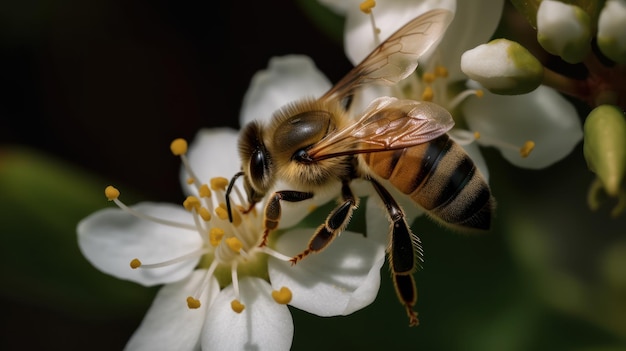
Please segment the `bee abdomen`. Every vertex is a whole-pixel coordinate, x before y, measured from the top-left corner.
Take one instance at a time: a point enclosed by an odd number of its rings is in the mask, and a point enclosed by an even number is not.
[[[469,157],[461,147],[445,134],[429,142],[408,148],[364,155],[365,160],[372,171],[381,177],[389,180],[392,185],[405,194],[409,195],[413,200],[431,214],[447,223],[457,226],[479,229],[489,229],[493,204],[493,200],[488,185]]]

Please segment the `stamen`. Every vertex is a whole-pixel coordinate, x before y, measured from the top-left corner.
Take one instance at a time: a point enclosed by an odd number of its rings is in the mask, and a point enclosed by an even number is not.
[[[206,184],[202,184],[199,189],[199,196],[202,197],[211,197],[211,191],[208,185]]]
[[[220,190],[225,191],[229,183],[228,179],[221,177],[215,177],[210,180],[210,188],[215,191],[216,191]]]
[[[480,135],[481,136],[479,132],[477,131],[474,132],[474,137],[476,140],[480,139]]]
[[[120,196],[120,191],[114,187],[112,186],[107,186],[105,189],[105,195],[109,201],[112,201],[116,199]]]
[[[448,71],[446,67],[442,65],[437,65],[434,70],[435,75],[438,77],[447,78],[448,76]]]
[[[279,260],[284,261],[286,262],[291,261],[292,257],[282,254],[272,249],[267,246],[264,246],[260,248],[262,252],[263,252]]]
[[[449,110],[454,110],[462,101],[471,96],[475,96],[479,98],[481,98],[484,94],[483,90],[477,89],[468,89],[463,91],[454,97],[447,106],[448,111]]]
[[[188,145],[185,139],[179,138],[177,138],[171,142],[170,147],[171,152],[176,156],[180,156],[186,154],[188,149]]]
[[[371,10],[376,6],[376,4],[375,0],[366,0],[362,2],[359,7],[362,12],[366,14],[371,14]]]
[[[175,258],[161,262],[149,264],[143,264],[140,260],[136,258],[130,261],[130,266],[132,269],[136,269],[140,267],[146,269],[159,268],[168,266],[188,260],[193,258],[200,257],[205,254],[209,252],[209,249],[202,248],[191,252]]]
[[[421,97],[422,101],[425,101],[432,102],[434,97],[434,93],[433,89],[429,86],[426,86],[424,90]]]
[[[209,234],[209,240],[210,244],[214,247],[217,247],[221,241],[225,233],[223,229],[216,227],[214,227],[210,229]]]
[[[137,211],[131,208],[126,205],[118,198],[120,193],[117,189],[109,185],[105,190],[105,194],[109,200],[111,200],[121,209],[125,211],[138,218],[173,227],[192,230],[196,230],[196,227],[185,223],[176,222],[163,219],[156,217],[151,216]]]
[[[221,203],[220,202],[219,207],[215,208],[215,212],[218,217],[219,218],[223,220],[229,220],[228,211],[226,208],[226,204],[225,203]],[[241,224],[242,220],[241,216],[239,212],[240,211],[232,211],[232,226],[237,227]]]
[[[190,177],[190,179],[189,177],[186,181],[186,183],[189,185],[191,185],[195,183],[195,179]]]
[[[197,299],[193,298],[192,296],[188,296],[186,301],[187,301],[188,308],[192,309],[196,309],[200,307],[201,306],[201,302]]]
[[[241,241],[238,238],[234,237],[228,237],[230,238],[226,238],[226,243],[227,245],[233,252],[238,253],[240,252],[243,247],[243,245]]]
[[[292,299],[292,292],[287,287],[283,286],[279,291],[277,290],[272,291],[272,296],[275,301],[280,304],[288,304]]]
[[[198,210],[201,206],[201,204],[198,198],[194,196],[189,196],[184,200],[183,205],[183,207],[189,211],[193,209]]]
[[[527,141],[524,144],[520,149],[520,154],[522,158],[524,158],[528,157],[530,153],[531,153],[535,146],[535,143],[531,140]]]
[[[432,84],[435,81],[436,77],[435,73],[429,72],[427,72],[422,75],[422,77],[423,81],[428,84]]]
[[[205,207],[200,207],[200,210],[199,208],[198,213],[203,220],[207,222],[211,220],[211,215],[209,210]]]
[[[245,308],[245,304],[244,306],[239,300],[235,299],[231,301],[231,307],[233,311],[237,313],[241,313]]]

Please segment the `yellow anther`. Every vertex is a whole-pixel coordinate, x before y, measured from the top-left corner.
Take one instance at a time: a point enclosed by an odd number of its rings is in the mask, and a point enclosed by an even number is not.
[[[528,157],[531,152],[534,148],[535,147],[535,143],[534,142],[529,140],[530,141],[526,141],[522,147],[520,149],[520,154],[522,158],[524,158]]]
[[[186,154],[188,147],[186,140],[181,138],[176,138],[170,145],[170,149],[172,153],[176,156],[180,156],[181,155]]]
[[[189,196],[184,200],[183,204],[184,208],[190,211],[193,209],[199,210],[197,209],[199,209],[201,205],[200,201],[197,197],[193,196]]]
[[[206,184],[202,184],[199,189],[199,193],[200,197],[210,197],[211,195],[211,191],[208,185]]]
[[[291,301],[292,297],[292,292],[288,288],[283,286],[280,290],[276,290],[272,291],[272,296],[275,301],[280,304],[287,304]]]
[[[204,221],[208,221],[207,222],[211,220],[211,215],[209,211],[206,207],[200,207],[198,211],[198,213]]]
[[[231,301],[231,307],[233,311],[237,313],[241,313],[245,308],[245,304],[244,306],[239,300],[235,299]]]
[[[366,14],[370,14],[372,9],[373,8],[377,5],[376,4],[375,0],[366,0],[362,2],[359,7],[362,12]]]
[[[311,205],[310,207],[309,205],[308,212],[309,213],[311,213],[315,211],[318,207],[315,205]]]
[[[426,87],[423,92],[422,95],[422,100],[425,101],[433,101],[434,96],[434,92],[432,88],[430,87]]]
[[[140,267],[142,263],[141,262],[139,259],[136,258],[132,260],[131,259],[130,266],[132,269],[136,269]]]
[[[476,97],[481,98],[484,96],[484,91],[480,89],[477,89],[475,92]]]
[[[230,238],[226,238],[225,241],[227,245],[233,252],[238,253],[240,252],[243,246],[242,242],[237,238],[235,237],[228,237]]]
[[[194,183],[195,181],[195,179],[190,177],[190,179],[189,177],[186,181],[186,183],[190,185]]]
[[[439,65],[435,67],[434,72],[436,76],[445,78],[448,77],[448,71],[446,67],[444,66]]]
[[[477,131],[474,132],[474,137],[476,140],[480,139],[481,136],[479,132]]]
[[[436,78],[436,77],[435,73],[429,72],[425,72],[422,77],[423,81],[427,84],[430,84],[434,82]]]
[[[112,186],[107,186],[105,189],[105,195],[109,201],[111,201],[118,198],[120,194],[119,190],[116,188]]]
[[[217,247],[221,241],[225,233],[223,229],[216,227],[214,227],[210,229],[209,234],[209,240],[210,244],[214,247]]]
[[[225,203],[221,203],[218,205],[220,206],[215,209],[215,212],[218,217],[219,218],[223,220],[228,220],[229,218],[227,208]],[[232,214],[232,225],[236,227],[237,227],[241,224],[242,220],[239,211],[233,209]]]
[[[215,177],[210,180],[210,188],[215,191],[220,190],[224,191],[228,185],[229,183],[228,179],[227,179],[223,177]]]
[[[196,299],[191,296],[190,296],[186,299],[188,307],[191,309],[196,309],[200,307],[201,306],[201,302],[197,299]]]

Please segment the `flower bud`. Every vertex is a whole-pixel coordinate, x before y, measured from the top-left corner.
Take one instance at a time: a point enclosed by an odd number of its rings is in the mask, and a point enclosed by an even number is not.
[[[484,87],[494,93],[506,95],[524,94],[534,90],[541,84],[543,76],[543,66],[528,50],[518,43],[505,39],[497,39],[485,44],[480,45],[462,54],[461,61],[461,70],[470,78],[477,81]]]
[[[622,0],[607,0],[600,14],[598,21],[597,43],[600,50],[605,56],[618,63],[626,63],[626,1]]]
[[[559,56],[568,63],[577,63],[582,61],[586,57],[590,50],[591,33],[590,28],[590,19],[587,13],[577,6],[573,5],[569,5],[558,1],[544,0],[540,5],[537,14],[537,40],[544,49],[550,53]]]
[[[618,196],[624,178],[626,167],[626,120],[623,112],[614,106],[608,105],[602,105],[592,110],[587,117],[584,127],[584,155],[588,165],[591,170],[596,173],[604,188],[607,194],[614,197]]]

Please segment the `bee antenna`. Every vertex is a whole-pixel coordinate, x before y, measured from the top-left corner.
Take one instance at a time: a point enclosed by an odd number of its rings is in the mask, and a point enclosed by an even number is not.
[[[244,171],[240,171],[233,176],[230,181],[227,189],[225,193],[225,199],[227,210],[229,220],[232,224],[233,220],[230,199],[230,194],[233,188],[235,182],[240,176],[244,175]]]

